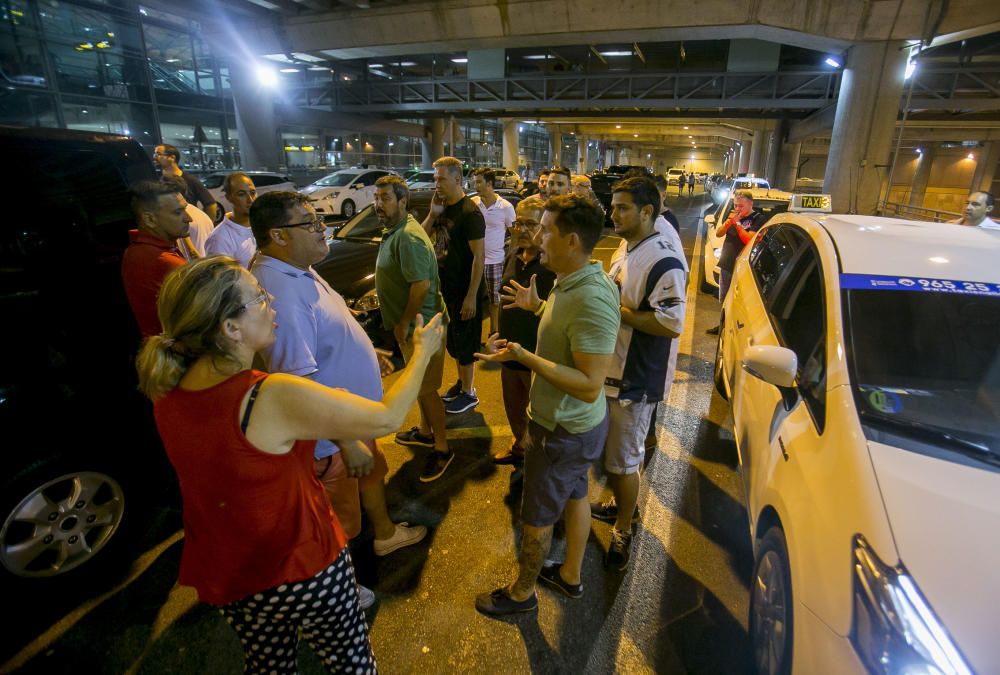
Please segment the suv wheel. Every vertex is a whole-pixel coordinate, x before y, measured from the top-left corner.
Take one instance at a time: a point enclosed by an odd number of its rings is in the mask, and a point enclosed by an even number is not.
[[[7,498],[0,513],[0,562],[9,573],[21,577],[51,577],[59,575],[87,563],[114,539],[125,513],[124,493],[119,483],[109,475],[95,471],[54,471],[50,461],[31,466],[3,490]]]

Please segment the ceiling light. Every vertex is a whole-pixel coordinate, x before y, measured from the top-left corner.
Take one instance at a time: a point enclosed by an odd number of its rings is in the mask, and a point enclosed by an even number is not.
[[[383,68],[385,64],[377,63],[371,63],[367,66],[370,68]]]
[[[311,66],[307,69],[310,71],[327,71],[331,70],[327,67],[321,66]]]
[[[972,160],[975,158],[973,153],[969,153],[967,156],[967,159]]]
[[[915,152],[918,154],[922,154],[922,149],[918,147],[919,148],[915,148]]]
[[[308,62],[322,62],[326,60],[326,59],[319,57],[306,53],[296,52],[291,55],[300,60]]]
[[[522,58],[529,60],[542,60],[553,59],[554,57],[549,55],[538,54],[534,55],[527,55]]]
[[[907,64],[904,76],[904,79],[909,79],[913,75],[915,71],[917,66],[915,61],[909,61]]]
[[[449,60],[454,63],[459,64],[463,64],[468,62],[468,58],[463,57],[459,57],[457,58],[453,58]]]
[[[403,61],[398,64],[399,66],[404,67],[410,67],[415,66],[418,64],[416,62],[408,61]]]
[[[285,73],[297,73],[301,71],[297,68],[283,68],[279,71]]]
[[[841,64],[839,60],[833,57],[828,57],[824,60],[825,64],[833,68],[840,68]]]
[[[689,135],[688,137],[689,139],[694,137],[692,136],[694,135]]]
[[[619,124],[617,124],[615,128],[617,129],[621,129],[621,125]]]
[[[631,56],[632,52],[630,51],[603,51],[599,53],[603,56]]]
[[[688,126],[684,126],[683,128],[684,130],[688,130],[689,128]]]
[[[256,75],[259,83],[266,87],[273,87],[277,86],[278,82],[277,76],[274,70],[265,66],[257,66],[256,71]]]

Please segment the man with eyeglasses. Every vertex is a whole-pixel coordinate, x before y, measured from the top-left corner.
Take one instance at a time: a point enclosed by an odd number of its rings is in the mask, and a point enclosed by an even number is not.
[[[387,360],[378,356],[372,343],[343,300],[310,266],[324,259],[329,252],[323,219],[316,213],[307,196],[296,192],[270,192],[255,200],[249,210],[250,223],[259,252],[250,270],[272,298],[278,326],[274,344],[262,353],[269,371],[308,377],[328,387],[340,388],[376,402],[382,399],[381,373],[392,371]],[[361,531],[360,508],[362,504],[375,529],[375,553],[382,556],[423,539],[427,530],[422,526],[409,527],[406,523],[392,524],[387,511],[383,481],[389,469],[384,457],[372,438],[360,441],[318,440],[315,451],[315,471],[348,538],[355,538]],[[372,592],[361,587],[362,607],[375,602]]]
[[[221,217],[219,205],[198,178],[182,170],[180,166],[180,152],[177,147],[169,144],[156,145],[153,158],[154,162],[161,171],[162,179],[176,181],[180,183],[182,195],[189,204],[196,205],[200,203],[201,209],[216,223]]]

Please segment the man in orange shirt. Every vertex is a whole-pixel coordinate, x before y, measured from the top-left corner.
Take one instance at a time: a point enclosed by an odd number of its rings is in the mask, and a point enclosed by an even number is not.
[[[162,331],[157,312],[157,297],[164,279],[168,273],[186,262],[177,249],[178,241],[188,236],[191,220],[186,210],[187,205],[176,184],[153,181],[141,181],[132,187],[132,208],[138,228],[129,232],[130,242],[124,253],[122,263],[122,276],[127,297],[143,338],[158,334]]]

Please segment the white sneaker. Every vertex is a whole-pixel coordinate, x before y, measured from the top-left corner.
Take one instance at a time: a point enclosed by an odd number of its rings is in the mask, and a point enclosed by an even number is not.
[[[417,543],[423,539],[427,533],[427,527],[420,525],[414,526],[410,526],[405,522],[395,524],[395,529],[393,535],[389,538],[381,540],[376,538],[374,541],[374,551],[377,556],[385,556],[403,547]]]
[[[357,586],[358,589],[359,601],[362,610],[366,610],[372,606],[375,602],[376,598],[374,591],[359,584]]]

